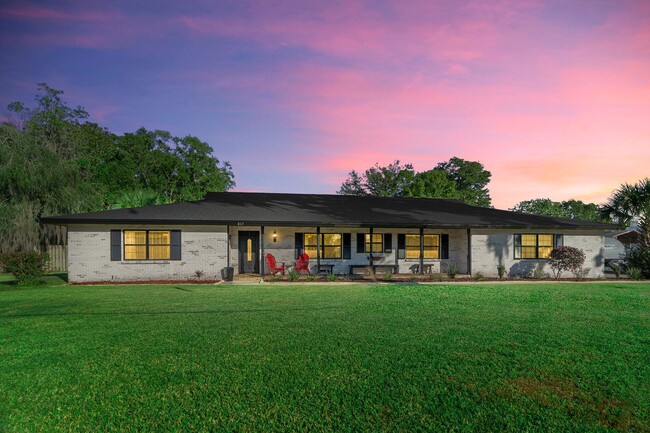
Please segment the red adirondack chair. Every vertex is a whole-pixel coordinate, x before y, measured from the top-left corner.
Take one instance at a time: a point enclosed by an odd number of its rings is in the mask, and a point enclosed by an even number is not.
[[[271,254],[270,253],[266,254],[266,259],[268,267],[268,272],[275,276],[278,272],[282,272],[283,276],[286,268],[285,262],[280,266],[277,265],[275,257]]]
[[[305,253],[303,253],[299,255],[298,259],[295,263],[294,265],[294,269],[299,272],[304,270],[305,271],[310,275],[309,264],[309,256]]]

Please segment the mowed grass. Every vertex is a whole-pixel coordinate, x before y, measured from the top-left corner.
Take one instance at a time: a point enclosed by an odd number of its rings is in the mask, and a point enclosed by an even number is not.
[[[41,432],[72,431],[351,431],[543,431],[556,432],[649,431],[650,335],[650,284],[585,284],[309,285],[201,286],[197,285],[135,286],[47,286],[20,290],[0,281],[0,431]]]

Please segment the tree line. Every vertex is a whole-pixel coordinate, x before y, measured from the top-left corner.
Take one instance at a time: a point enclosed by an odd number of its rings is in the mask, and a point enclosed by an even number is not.
[[[89,113],[82,107],[72,107],[62,100],[62,92],[43,83],[38,85],[35,107],[30,108],[20,101],[9,104],[11,120],[0,124],[0,252],[28,250],[52,243],[61,243],[64,233],[60,228],[39,226],[38,220],[41,216],[73,213],[202,199],[207,191],[227,191],[235,185],[233,171],[229,162],[222,162],[213,155],[213,148],[207,143],[194,136],[177,137],[166,131],[142,129],[119,135],[89,120]]]
[[[20,101],[8,105],[13,120],[0,123],[0,253],[29,250],[52,243],[62,243],[64,233],[60,228],[38,225],[40,216],[74,213],[203,199],[207,191],[227,191],[235,185],[231,164],[214,156],[212,147],[195,136],[178,137],[164,131],[141,128],[134,132],[117,134],[89,120],[89,114],[82,106],[72,107],[62,100],[62,92],[43,83],[38,85],[35,108],[30,108]],[[488,186],[492,174],[479,162],[453,157],[447,161],[439,162],[430,170],[416,172],[411,163],[402,164],[398,159],[386,166],[375,165],[362,172],[352,170],[340,187],[338,194],[407,197],[432,197],[456,199],[475,206],[492,207]],[[578,200],[556,202],[546,198],[537,198],[520,202],[510,210],[573,219],[616,223],[627,226],[633,218],[638,221],[642,232],[650,245],[650,182],[647,178],[633,185],[624,184],[613,193],[608,203],[603,206]]]

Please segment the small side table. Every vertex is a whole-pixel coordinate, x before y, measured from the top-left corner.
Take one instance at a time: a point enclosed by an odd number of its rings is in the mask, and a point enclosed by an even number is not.
[[[319,267],[318,271],[319,273],[332,274],[333,272],[334,265],[330,264],[320,264]]]

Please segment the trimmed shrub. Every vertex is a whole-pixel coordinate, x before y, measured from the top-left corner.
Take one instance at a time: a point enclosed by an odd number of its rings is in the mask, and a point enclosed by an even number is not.
[[[4,268],[5,272],[13,274],[17,281],[18,285],[33,285],[38,284],[41,278],[45,273],[47,265],[49,261],[49,257],[47,253],[32,251],[24,252],[8,253],[0,255],[0,267]]]
[[[575,273],[579,271],[582,267],[586,258],[585,253],[581,250],[577,248],[568,246],[562,246],[552,250],[550,254],[549,264],[553,272],[556,279],[559,279],[563,271],[568,270]]]
[[[626,272],[629,278],[629,279],[636,280],[640,280],[642,276],[642,274],[641,269],[633,266],[629,267],[628,267]]]
[[[638,245],[630,250],[627,254],[626,260],[626,264],[630,267],[638,268],[643,278],[650,279],[650,246],[646,246]],[[628,276],[629,274],[629,268],[628,270]]]
[[[455,262],[451,261],[450,261],[447,266],[447,270],[446,272],[449,279],[454,279],[459,272],[459,267]]]
[[[497,270],[499,278],[502,279],[504,278],[506,271],[506,267],[503,263],[499,263],[498,267],[497,265]]]
[[[300,274],[297,270],[293,269],[292,269],[288,271],[288,277],[290,281],[294,282],[298,280],[300,275]]]

